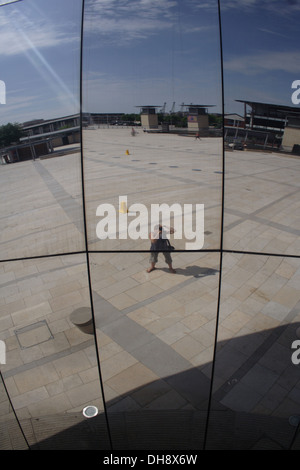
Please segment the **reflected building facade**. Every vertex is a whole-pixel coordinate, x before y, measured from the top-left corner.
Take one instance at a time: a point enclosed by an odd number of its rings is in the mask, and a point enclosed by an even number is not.
[[[300,275],[298,202],[299,196],[299,160],[289,153],[225,148],[225,139],[210,127],[208,133],[199,137],[183,129],[165,133],[156,128],[144,133],[142,127],[135,130],[99,120],[96,125],[87,116],[105,116],[106,98],[111,102],[110,116],[119,116],[129,92],[133,103],[161,101],[160,90],[169,90],[171,103],[176,93],[181,103],[189,93],[195,102],[213,102],[218,113],[234,115],[224,104],[222,96],[231,93],[227,84],[224,88],[220,50],[220,13],[218,1],[208,12],[205,25],[201,24],[201,9],[191,1],[185,1],[185,14],[172,2],[162,2],[159,14],[154,5],[148,20],[145,2],[133,2],[142,8],[133,12],[130,2],[112,2],[123,9],[113,11],[101,2],[78,2],[78,29],[83,26],[81,39],[82,67],[78,72],[82,100],[77,110],[80,116],[80,144],[77,148],[69,141],[65,153],[1,166],[3,201],[0,217],[3,223],[1,244],[0,335],[6,354],[1,364],[0,424],[2,449],[33,450],[146,450],[299,449],[299,406],[300,374],[299,365],[292,361],[292,343],[299,338]],[[145,221],[141,217],[141,205],[150,213],[153,205],[169,207],[169,226],[178,227],[173,205],[191,208],[192,221],[196,205],[204,204],[204,243],[202,249],[186,250],[186,244],[195,234],[195,227],[182,223],[183,234],[171,233],[173,273],[161,252],[154,270],[150,271],[150,239],[142,236]],[[111,63],[112,53],[121,50],[114,35],[120,16],[125,14],[125,3],[132,17],[131,28],[124,29],[123,61]],[[190,105],[198,130],[209,127],[207,106]],[[153,59],[151,51],[170,58],[168,73],[160,64],[152,77],[153,61],[143,77],[144,64]],[[205,71],[193,59],[205,37],[210,60]],[[116,228],[112,236],[99,207],[114,208]],[[158,49],[154,31],[159,26],[164,50]],[[97,234],[97,226],[102,219],[105,230],[101,239]],[[118,201],[125,195],[129,206],[121,208]],[[192,28],[191,18],[196,18],[202,28]],[[214,94],[209,95],[207,76],[213,84]],[[117,88],[122,92],[117,96],[119,111],[114,110]],[[21,11],[31,0],[23,0],[18,7]],[[94,63],[103,64],[101,73],[93,68]],[[226,16],[224,11],[223,31],[226,38]],[[125,62],[135,79],[123,69]],[[104,85],[103,76],[107,73],[110,78]]]

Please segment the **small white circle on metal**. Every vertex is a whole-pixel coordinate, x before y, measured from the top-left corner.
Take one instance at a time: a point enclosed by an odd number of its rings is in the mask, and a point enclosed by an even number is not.
[[[90,418],[94,417],[98,414],[98,410],[97,407],[89,405],[83,409],[83,414],[86,418]]]

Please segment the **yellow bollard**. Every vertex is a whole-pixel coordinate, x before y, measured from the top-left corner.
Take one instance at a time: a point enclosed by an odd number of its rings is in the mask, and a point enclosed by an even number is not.
[[[126,155],[130,155],[129,150],[126,150]]]
[[[128,208],[127,210],[126,201],[125,203],[124,201],[120,203],[120,208],[119,212],[122,213],[128,213]]]

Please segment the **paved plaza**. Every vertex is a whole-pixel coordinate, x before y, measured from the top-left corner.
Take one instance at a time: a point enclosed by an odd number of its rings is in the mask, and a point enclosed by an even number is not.
[[[286,449],[293,443],[294,448],[300,448],[299,436],[293,441],[296,428],[289,421],[291,416],[300,415],[300,365],[293,364],[291,347],[300,325],[300,274],[299,157],[263,151],[226,151],[224,195],[223,190],[222,139],[210,137],[197,140],[192,136],[138,132],[132,136],[129,128],[87,128],[83,133],[83,164],[84,184],[82,188],[80,147],[65,149],[64,154],[0,167],[2,175],[0,294],[0,339],[5,341],[7,352],[6,364],[0,366],[4,382],[29,444],[33,446],[71,428],[85,424],[82,411],[86,405],[95,405],[101,417],[106,409],[112,437],[119,448],[145,445],[145,433],[152,444],[149,428],[160,435],[161,418],[174,426],[174,446],[181,442],[182,448],[202,448],[208,418],[206,448],[258,448]],[[100,240],[97,236],[97,206],[112,203],[119,213],[119,196],[127,196],[128,206],[138,202],[148,208],[153,204],[204,204],[204,245],[201,251],[186,251],[186,239],[170,239],[177,249],[172,255],[175,274],[170,273],[161,253],[155,271],[148,273],[150,240],[114,239]],[[16,429],[12,409],[2,385],[0,396],[0,448],[26,447]],[[91,281],[96,340],[73,324],[69,316],[76,308],[90,306],[89,274]],[[82,189],[84,189],[86,226],[83,221]],[[224,204],[224,238],[221,246],[222,213]],[[161,435],[161,448],[171,443]],[[89,273],[86,262],[86,245],[89,251]],[[103,448],[110,444],[103,436]]]

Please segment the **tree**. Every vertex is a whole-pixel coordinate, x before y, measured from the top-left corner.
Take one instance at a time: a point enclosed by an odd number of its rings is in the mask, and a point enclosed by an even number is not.
[[[12,124],[13,123],[8,123],[8,124],[0,126],[0,147],[7,147],[14,144],[18,143],[18,142],[21,136],[22,138],[23,132],[20,125],[21,124],[16,123]]]
[[[160,114],[158,114],[158,119],[160,123],[167,123],[176,127],[183,128],[187,127],[187,117],[183,115],[180,113],[176,113],[172,114],[168,114],[166,115]]]
[[[210,114],[208,115],[209,119],[209,125],[211,126],[213,126],[218,129],[222,128],[223,120],[222,116],[213,114]]]
[[[133,113],[129,114],[123,114],[122,117],[122,122],[126,122],[132,124],[135,122],[140,121],[140,115],[138,114]]]

